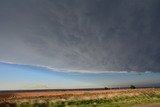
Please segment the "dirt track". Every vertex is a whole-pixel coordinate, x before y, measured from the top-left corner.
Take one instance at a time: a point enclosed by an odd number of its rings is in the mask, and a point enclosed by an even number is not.
[[[160,107],[160,106],[159,102],[158,104],[148,104],[144,105],[132,106],[135,107]]]

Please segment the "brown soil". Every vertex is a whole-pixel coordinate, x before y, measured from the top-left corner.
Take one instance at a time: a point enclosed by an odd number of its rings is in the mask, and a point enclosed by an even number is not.
[[[125,90],[101,90],[79,91],[52,91],[36,92],[8,92],[10,93],[4,92],[0,92],[0,103],[2,102],[6,102],[21,101],[29,99],[29,100],[40,99],[49,99],[51,98],[56,101],[57,100],[63,100],[80,99],[78,100],[89,99],[102,98],[107,97],[124,96],[131,96],[148,93],[160,93],[160,90],[158,89],[137,89],[133,90],[127,89],[128,90],[123,89]]]

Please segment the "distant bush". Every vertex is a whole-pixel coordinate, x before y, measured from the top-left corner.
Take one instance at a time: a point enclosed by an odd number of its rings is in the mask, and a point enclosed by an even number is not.
[[[132,86],[131,84],[130,89],[136,89],[136,88],[133,84]]]
[[[106,90],[109,90],[109,88],[107,87],[103,88]]]

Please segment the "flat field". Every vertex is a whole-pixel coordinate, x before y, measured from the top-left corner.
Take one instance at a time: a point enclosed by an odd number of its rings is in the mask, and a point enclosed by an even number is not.
[[[0,92],[0,107],[129,107],[134,105],[156,103],[160,103],[160,89],[123,89],[119,90],[91,90],[71,91],[40,91],[28,92]]]

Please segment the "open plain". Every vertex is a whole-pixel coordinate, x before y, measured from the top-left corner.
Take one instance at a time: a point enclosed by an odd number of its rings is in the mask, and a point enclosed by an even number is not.
[[[0,107],[87,107],[85,106],[90,107],[120,107],[137,105],[141,104],[160,103],[160,89],[117,89],[115,90],[77,90],[53,91],[31,91],[17,92],[19,91],[13,92],[0,92]]]

